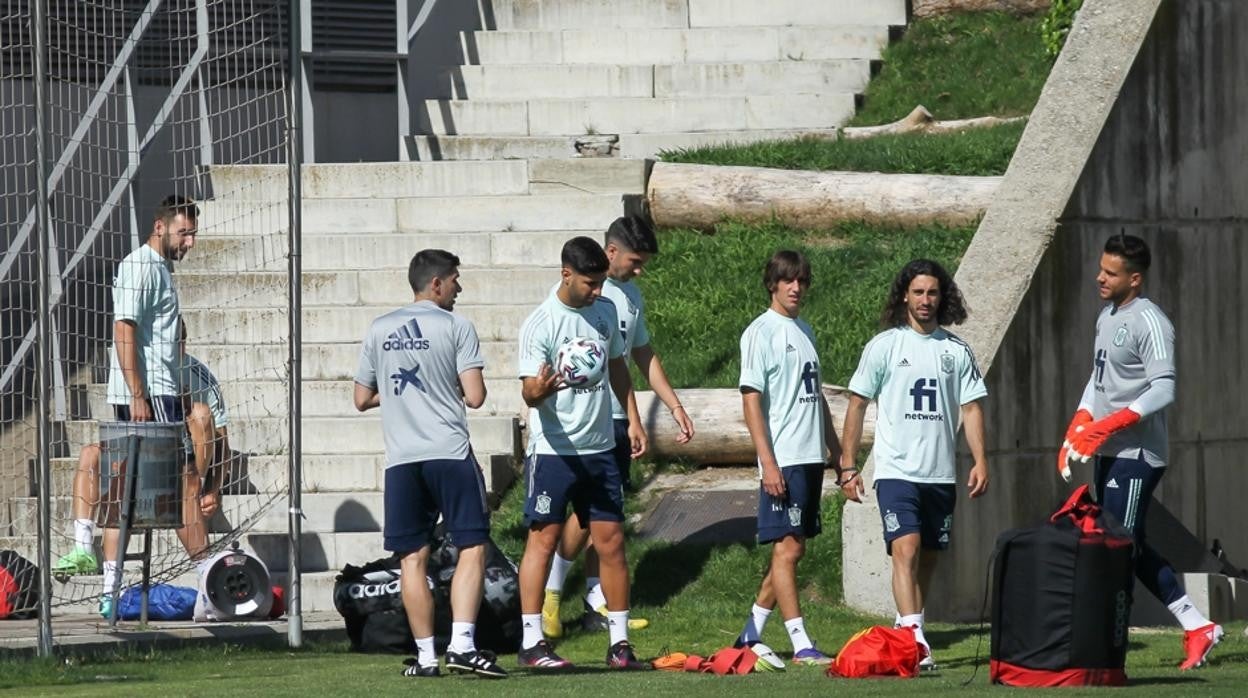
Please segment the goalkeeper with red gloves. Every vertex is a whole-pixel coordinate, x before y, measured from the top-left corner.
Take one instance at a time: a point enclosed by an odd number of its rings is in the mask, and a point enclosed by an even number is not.
[[[1132,532],[1141,551],[1135,573],[1144,585],[1170,609],[1185,630],[1183,670],[1201,666],[1224,630],[1204,617],[1187,596],[1181,581],[1170,564],[1145,542],[1145,521],[1153,492],[1165,474],[1168,444],[1165,411],[1175,397],[1174,326],[1156,304],[1142,296],[1142,285],[1152,257],[1144,240],[1131,235],[1122,234],[1111,237],[1105,244],[1097,277],[1100,298],[1109,303],[1097,317],[1093,370],[1059,453],[1058,468],[1063,479],[1070,480],[1070,465],[1094,460],[1093,479],[1098,502]]]

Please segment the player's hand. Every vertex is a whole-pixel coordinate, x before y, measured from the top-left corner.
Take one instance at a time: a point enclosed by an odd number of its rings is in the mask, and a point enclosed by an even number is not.
[[[786,486],[785,481],[779,467],[775,463],[763,465],[762,482],[763,489],[768,495],[778,498],[784,498],[786,491]]]
[[[130,410],[130,415],[131,421],[138,422],[146,422],[154,420],[152,408],[146,399],[137,397],[131,399]]]
[[[841,470],[838,476],[838,484],[840,485],[842,493],[851,501],[857,502],[861,503],[865,490],[862,477],[857,468],[847,468]]]
[[[681,445],[688,442],[694,437],[694,424],[687,411],[682,405],[678,405],[672,412],[672,416],[678,426],[680,432],[676,437],[676,442]]]
[[[568,387],[565,379],[562,374],[554,370],[550,364],[544,363],[539,367],[537,377],[544,396],[548,396]]]
[[[1085,409],[1080,409],[1075,414],[1066,432],[1062,446],[1059,450],[1057,466],[1059,474],[1065,482],[1071,482],[1071,473],[1069,465],[1071,441],[1077,433],[1079,428],[1094,421],[1091,413]]]
[[[220,503],[219,494],[215,492],[201,494],[199,501],[201,512],[205,519],[211,518],[218,510]]]
[[[632,458],[638,458],[646,452],[648,444],[648,440],[646,432],[640,423],[634,424],[630,423],[628,429],[628,435],[630,443],[631,453]]]
[[[969,491],[969,497],[973,499],[983,495],[988,490],[989,480],[987,465],[983,462],[979,462],[974,465],[970,471],[967,484]]]
[[[1099,449],[1110,436],[1116,432],[1138,423],[1140,419],[1139,414],[1127,408],[1124,408],[1102,419],[1077,427],[1073,438],[1070,442],[1069,455],[1080,462],[1087,462]]]

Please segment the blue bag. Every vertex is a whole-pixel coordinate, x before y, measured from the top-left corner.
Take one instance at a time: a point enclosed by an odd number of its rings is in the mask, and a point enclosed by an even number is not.
[[[194,589],[159,583],[149,587],[148,612],[148,620],[192,620],[197,593]],[[124,590],[120,597],[117,609],[118,618],[124,620],[136,620],[140,618],[141,604],[141,587],[131,586]]]

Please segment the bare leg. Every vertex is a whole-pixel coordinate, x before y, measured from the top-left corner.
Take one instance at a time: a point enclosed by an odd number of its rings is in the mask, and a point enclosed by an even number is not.
[[[476,623],[482,595],[486,555],[486,545],[481,544],[461,549],[451,585],[451,597],[452,617],[454,622]]]
[[[568,518],[564,525],[563,531],[559,546],[559,555],[567,560],[574,560],[586,546],[589,539],[589,528],[582,527],[579,517],[574,514]],[[596,559],[594,563],[595,567],[591,575],[589,556],[587,552],[586,563],[586,576],[597,576]]]
[[[400,559],[401,574],[400,585],[401,595],[410,628],[415,638],[428,638],[434,635],[434,613],[433,598],[427,583],[426,570],[430,547],[426,545],[417,551],[404,554]]]
[[[898,613],[903,616],[918,614],[923,608],[923,597],[920,582],[920,534],[915,533],[902,536],[891,543],[892,570],[892,587]]]
[[[537,614],[541,612],[547,576],[551,559],[558,545],[562,531],[562,524],[554,523],[535,523],[530,529],[519,570],[519,579],[522,614]]]
[[[624,534],[620,523],[608,521],[595,521],[590,524],[591,536],[594,540],[600,563],[601,582],[609,611],[624,611],[629,609],[630,582],[624,546]]]
[[[770,568],[764,585],[769,581],[775,604],[779,606],[783,619],[787,621],[801,616],[797,582],[797,563],[804,556],[805,546],[804,539],[792,535],[788,535],[773,544],[772,556]],[[764,590],[760,588],[760,599]]]
[[[100,446],[96,443],[85,445],[81,450],[79,464],[72,485],[72,496],[73,500],[72,509],[74,519],[92,519],[99,495],[99,466],[101,451]]]

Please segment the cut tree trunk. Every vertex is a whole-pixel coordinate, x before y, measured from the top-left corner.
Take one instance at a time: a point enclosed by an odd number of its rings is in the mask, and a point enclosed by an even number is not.
[[[913,0],[913,16],[918,19],[952,13],[958,13],[984,11],[997,11],[1017,13],[1032,13],[1048,9],[1051,5],[1051,0]]]
[[[841,130],[841,137],[848,139],[861,139],[884,135],[915,133],[942,134],[976,128],[984,128],[1023,121],[1026,117],[1010,117],[1006,118],[991,116],[942,121],[936,120],[926,108],[919,104],[909,115],[893,123],[874,126],[854,127],[846,127]]]
[[[649,391],[638,391],[637,396],[638,408],[648,435],[650,458],[680,459],[701,464],[752,464],[756,462],[756,453],[743,418],[741,393],[734,389],[690,389],[677,391],[679,398],[694,423],[695,437],[686,444],[677,444],[678,429],[666,406]],[[848,389],[825,384],[822,391],[828,400],[837,434],[842,434],[849,397]],[[868,406],[864,422],[861,449],[869,449],[873,442],[877,408],[873,403]]]
[[[916,226],[931,224],[963,225],[975,222],[988,207],[1002,178],[996,177],[801,171],[765,168],[668,163],[659,162],[655,164],[647,184],[647,201],[654,224],[666,227],[683,227],[707,230],[727,218],[756,224],[775,220],[801,229],[827,229],[845,221],[859,220],[887,225]]]

